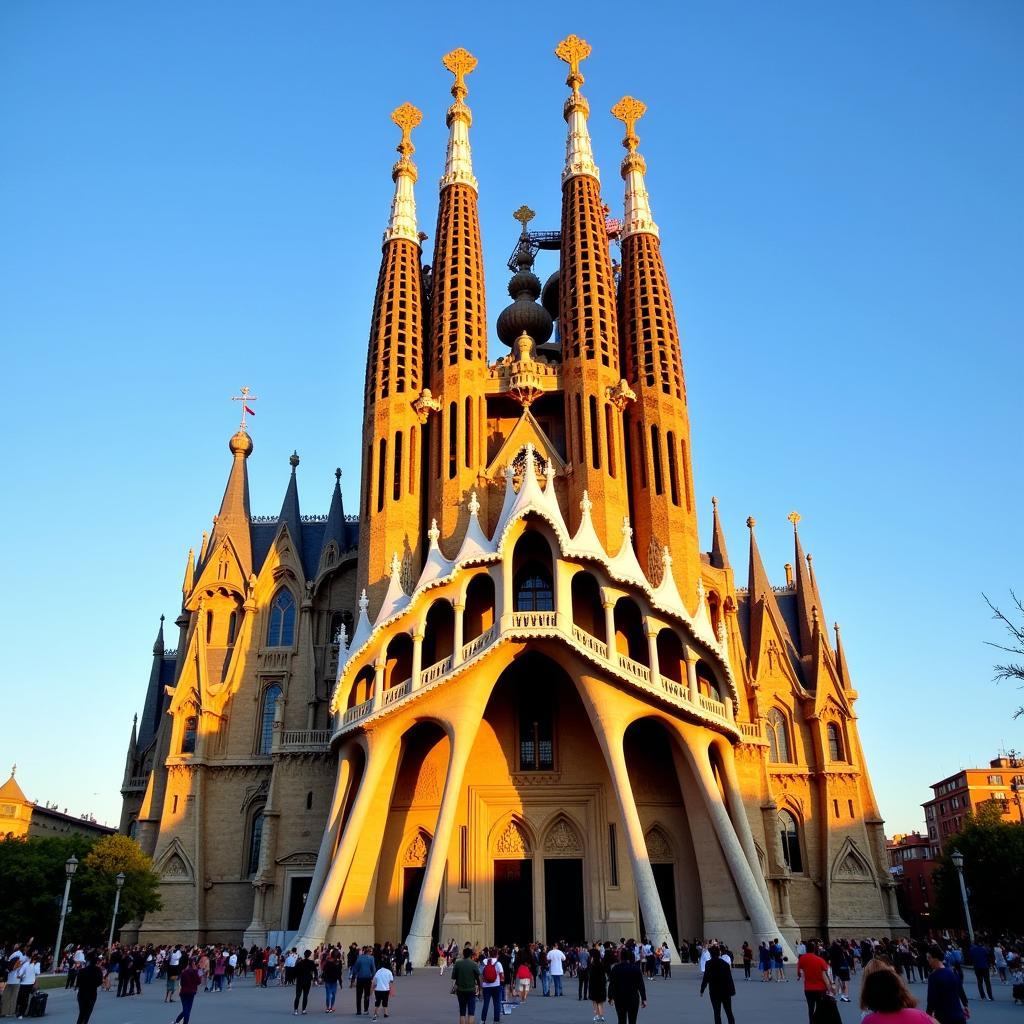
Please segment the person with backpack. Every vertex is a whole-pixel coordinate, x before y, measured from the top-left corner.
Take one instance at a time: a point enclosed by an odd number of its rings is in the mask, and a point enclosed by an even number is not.
[[[476,998],[481,989],[482,973],[480,967],[473,959],[473,950],[468,944],[463,950],[462,959],[458,960],[452,968],[451,975],[453,981],[451,993],[457,996],[459,1011],[459,1024],[475,1024]]]
[[[488,1005],[493,1002],[493,1021],[497,1022],[501,1016],[501,998],[504,980],[504,974],[502,964],[498,958],[496,948],[484,949],[484,957],[481,963],[481,978],[480,985],[483,999],[481,1015],[481,1022],[486,1022]]]

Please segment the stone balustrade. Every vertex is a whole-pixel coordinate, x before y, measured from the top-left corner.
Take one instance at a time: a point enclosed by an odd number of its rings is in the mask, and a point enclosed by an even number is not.
[[[331,729],[315,729],[311,730],[281,730],[280,738],[274,748],[274,752],[291,753],[310,753],[325,752],[329,746],[331,734]]]

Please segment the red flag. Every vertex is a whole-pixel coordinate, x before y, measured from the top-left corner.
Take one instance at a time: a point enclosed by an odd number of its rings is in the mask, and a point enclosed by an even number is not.
[[[255,411],[243,403],[243,407],[246,413],[250,415],[255,416]]]

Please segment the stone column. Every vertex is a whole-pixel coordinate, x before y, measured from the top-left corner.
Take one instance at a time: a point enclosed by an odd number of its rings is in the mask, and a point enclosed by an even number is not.
[[[646,633],[647,639],[650,677],[652,685],[660,688],[660,664],[657,647],[657,640],[658,630],[649,624],[646,624]]]
[[[731,816],[740,842],[752,872],[764,899],[770,906],[770,898],[766,882],[759,861],[749,821],[744,808],[735,762],[735,755],[731,744],[720,743],[718,748],[723,768],[723,782],[732,812]]]
[[[422,647],[424,636],[422,631],[418,631],[413,634],[412,670],[411,668],[411,690],[415,691],[419,689],[421,684],[422,660]]]
[[[605,618],[605,629],[608,659],[613,661],[615,654],[616,647],[615,640],[614,609],[615,601],[603,600],[603,606]]]
[[[379,710],[382,704],[383,690],[383,677],[386,665],[383,652],[374,664],[374,678],[372,700],[372,712]]]
[[[465,603],[463,599],[453,604],[454,619],[452,663],[453,668],[462,662],[462,656],[464,629],[464,619]]]
[[[696,665],[698,658],[696,652],[688,645],[684,643],[683,647],[689,693],[689,700],[695,706],[699,706],[699,688],[698,679],[696,671]]]

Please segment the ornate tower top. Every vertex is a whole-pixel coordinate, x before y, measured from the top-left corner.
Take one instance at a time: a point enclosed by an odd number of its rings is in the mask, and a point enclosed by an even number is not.
[[[392,111],[391,120],[402,130],[402,138],[397,148],[400,158],[393,166],[392,177],[396,187],[388,227],[384,235],[384,244],[396,238],[404,238],[419,245],[413,188],[418,176],[417,168],[411,158],[415,148],[411,140],[411,131],[422,122],[422,112],[410,103],[406,103]]]
[[[477,59],[464,48],[457,48],[446,54],[442,59],[443,66],[456,77],[451,91],[455,101],[448,109],[446,120],[449,132],[445,171],[440,183],[441,190],[459,181],[478,191],[478,183],[473,173],[468,130],[472,122],[471,110],[464,101],[468,93],[464,78],[477,67]]]
[[[621,143],[628,152],[621,165],[621,175],[626,184],[625,197],[625,214],[621,237],[625,238],[632,234],[647,233],[659,237],[659,232],[652,215],[644,178],[646,167],[644,159],[637,151],[639,140],[635,130],[636,123],[646,112],[646,104],[632,96],[625,96],[610,109],[613,116],[624,123],[627,132]]]
[[[576,175],[588,175],[599,180],[599,172],[594,160],[587,122],[589,114],[589,105],[579,90],[584,78],[579,69],[580,63],[590,55],[591,47],[587,42],[574,35],[570,35],[559,43],[554,52],[558,58],[568,64],[570,70],[565,83],[573,89],[571,95],[565,102],[563,113],[569,128],[567,142],[565,166],[562,177],[563,182]]]

